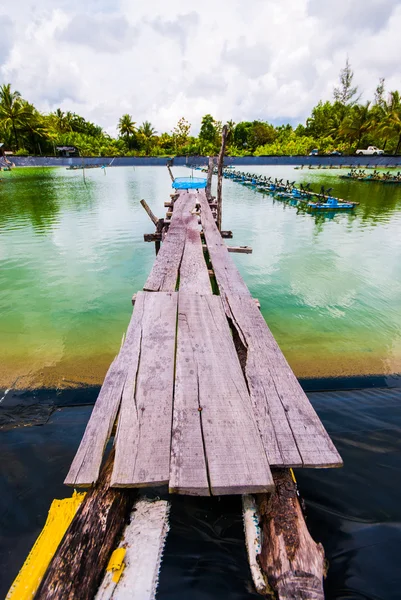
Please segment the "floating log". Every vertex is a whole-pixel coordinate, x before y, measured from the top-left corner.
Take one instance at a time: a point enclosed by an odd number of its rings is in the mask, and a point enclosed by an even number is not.
[[[218,159],[218,163],[217,174],[218,178],[217,185],[217,225],[219,230],[221,230],[222,220],[222,187],[223,173],[224,157],[226,142],[228,131],[228,126],[224,124],[222,132],[222,140],[221,147]]]
[[[276,469],[272,471],[276,490],[271,494],[261,494],[256,497],[262,533],[262,544],[260,553],[257,558],[260,567],[266,578],[267,586],[267,593],[273,594],[280,600],[292,600],[299,598],[306,600],[324,600],[323,581],[325,570],[324,550],[321,544],[314,541],[308,531],[297,495],[296,486],[289,469]]]
[[[112,450],[101,472],[100,478],[93,488],[87,493],[50,564],[35,596],[35,600],[79,600],[93,598],[100,583],[111,553],[116,546],[118,538],[126,523],[137,492],[130,490],[118,490],[109,488],[114,456],[114,451]]]

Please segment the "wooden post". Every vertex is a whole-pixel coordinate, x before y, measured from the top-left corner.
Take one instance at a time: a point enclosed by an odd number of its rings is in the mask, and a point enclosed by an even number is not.
[[[135,490],[109,488],[110,480],[114,458],[114,450],[112,450],[103,468],[98,481],[92,489],[88,491],[48,568],[35,596],[35,600],[55,600],[59,599],[78,600],[94,598],[112,551],[116,548],[121,532],[125,525],[137,494]]]
[[[143,207],[154,224],[156,228],[156,233],[161,233],[162,229],[164,225],[164,219],[158,219],[151,210],[150,208],[144,199],[143,198],[140,202]],[[157,255],[160,249],[160,240],[156,239],[158,240],[155,240],[155,249],[156,255]]]
[[[262,531],[262,548],[257,560],[265,576],[269,590],[280,600],[291,600],[295,598],[302,598],[306,600],[324,600],[323,579],[325,570],[324,551],[322,545],[314,542],[307,528],[297,495],[296,488],[289,469],[274,469],[272,472],[276,490],[271,494],[261,494],[256,497]]]
[[[219,230],[221,230],[222,222],[222,183],[223,175],[224,155],[225,149],[228,130],[227,125],[224,125],[222,131],[222,140],[221,147],[218,159],[218,167],[217,196],[217,225]]]
[[[169,172],[172,182],[174,182],[174,178],[173,174],[171,170],[171,168],[169,164],[167,164],[167,168]]]
[[[205,191],[207,200],[210,201],[211,197],[211,189],[212,179],[214,167],[214,158],[213,156],[209,156],[207,179],[206,189]]]
[[[140,202],[143,207],[154,224],[157,229],[159,221],[159,220],[154,214],[144,199],[143,198]]]

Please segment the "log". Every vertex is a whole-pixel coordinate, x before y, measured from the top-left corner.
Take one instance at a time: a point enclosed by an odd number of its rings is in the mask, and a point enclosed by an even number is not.
[[[118,539],[126,523],[137,492],[130,490],[109,489],[110,477],[113,465],[114,451],[112,450],[102,470],[98,482],[86,495],[49,566],[35,596],[35,600],[80,600],[93,598],[100,583],[111,553],[117,545]]]
[[[209,158],[208,167],[207,177],[206,190],[206,196],[209,201],[211,198],[211,189],[212,179],[214,167],[214,157],[210,156]]]
[[[221,237],[225,239],[231,239],[233,238],[233,234],[232,231],[226,231],[222,230],[221,232],[220,230]]]
[[[292,600],[300,598],[304,600],[324,600],[323,583],[323,578],[325,574],[325,563],[323,546],[312,539],[305,522],[297,495],[296,486],[293,480],[289,469],[276,469],[272,471],[276,490],[271,494],[261,494],[256,497],[262,531],[262,544],[261,551],[257,558],[260,567],[266,578],[269,593],[273,593],[280,600]]]
[[[174,182],[174,177],[172,173],[171,168],[169,164],[167,164],[167,168],[169,172],[169,174],[171,178],[172,182]]]
[[[217,178],[218,176],[217,187],[217,225],[219,230],[221,230],[222,220],[222,186],[223,176],[224,156],[228,131],[227,125],[224,125],[222,131],[222,140],[221,147],[218,159]]]

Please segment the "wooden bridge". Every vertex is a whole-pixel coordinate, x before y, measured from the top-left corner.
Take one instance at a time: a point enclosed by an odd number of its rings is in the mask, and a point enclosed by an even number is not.
[[[332,467],[341,465],[341,458],[280,350],[232,259],[217,227],[204,190],[180,192],[174,198],[172,215],[167,234],[142,292],[137,293],[133,314],[122,349],[110,368],[79,448],[65,482],[74,486],[89,486],[97,481],[106,445],[118,415],[118,423],[115,438],[115,457],[111,480],[111,487],[141,487],[168,484],[170,492],[199,495],[242,494],[271,491],[274,486],[270,467]],[[206,248],[202,242],[199,216]]]
[[[343,463],[331,440],[284,357],[232,259],[221,232],[221,185],[217,204],[210,195],[210,185],[207,190],[183,190],[171,196],[166,219],[157,219],[145,205],[156,226],[156,233],[144,237],[157,243],[157,257],[143,290],[134,295],[132,316],[121,350],[110,367],[65,483],[72,486],[91,487],[61,542],[37,590],[35,598],[153,599],[163,539],[168,529],[167,502],[159,501],[152,507],[140,498],[135,488],[167,485],[169,492],[202,496],[232,494],[243,495],[246,543],[255,588],[262,594],[273,593],[279,598],[323,599],[324,552],[308,533],[297,496],[291,467],[338,467]],[[118,552],[127,550],[128,563],[120,587],[119,577],[108,574],[119,542]],[[105,462],[106,448],[113,437],[115,442]]]

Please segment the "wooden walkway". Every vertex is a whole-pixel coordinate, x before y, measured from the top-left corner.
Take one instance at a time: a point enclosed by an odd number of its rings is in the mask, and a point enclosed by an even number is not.
[[[115,427],[115,457],[110,486],[115,487],[138,487],[168,484],[171,492],[199,495],[240,494],[270,491],[274,487],[270,467],[341,467],[341,458],[280,350],[232,259],[217,227],[205,191],[180,193],[175,201],[169,229],[143,290],[137,294],[134,310],[123,347],[109,369],[84,435],[65,482],[74,486],[88,486],[97,481],[105,449]],[[219,292],[213,294],[198,223],[199,213],[205,242]]]

